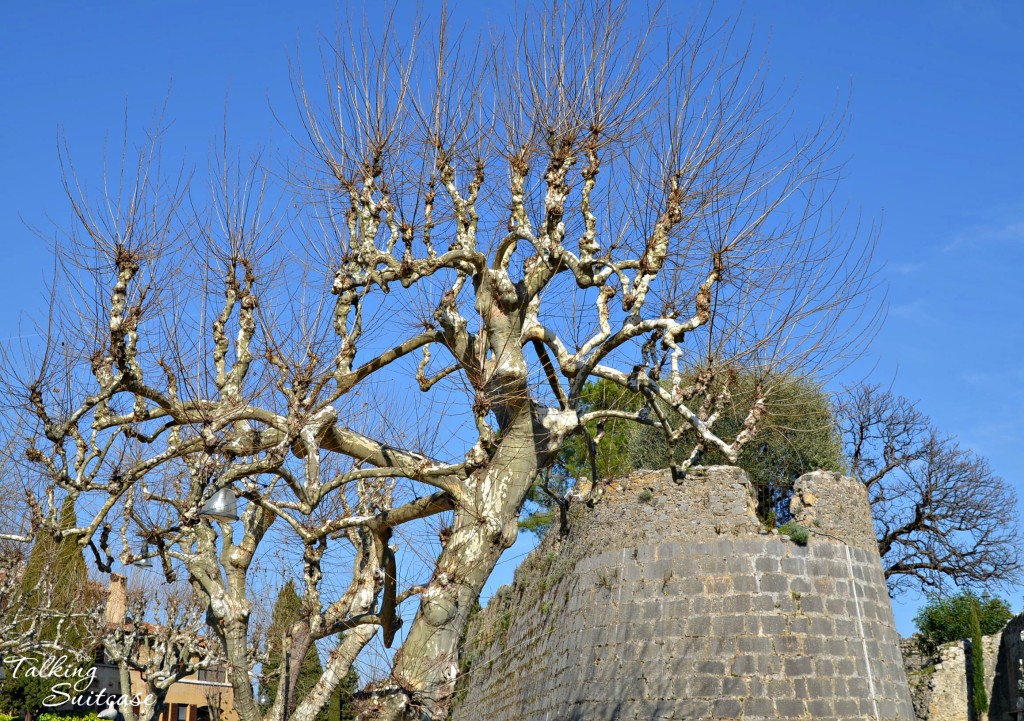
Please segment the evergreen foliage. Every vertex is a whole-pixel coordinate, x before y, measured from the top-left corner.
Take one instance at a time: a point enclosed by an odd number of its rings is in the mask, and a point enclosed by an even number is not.
[[[353,702],[353,696],[358,691],[359,681],[358,673],[353,666],[339,685],[332,696],[327,711],[327,721],[356,721],[356,712]]]
[[[980,596],[970,591],[965,591],[956,595],[948,596],[929,595],[927,602],[919,611],[914,620],[919,632],[918,639],[922,651],[929,654],[934,654],[940,646],[946,643],[972,637],[972,615],[977,614],[980,634],[984,636],[998,632],[1013,616],[1011,608],[1005,600],[988,596]]]
[[[271,625],[268,631],[268,657],[265,667],[264,684],[271,697],[276,697],[283,668],[283,641],[290,628],[302,615],[302,601],[297,592],[293,580],[288,580],[280,590],[274,606]],[[327,705],[316,717],[316,721],[354,721],[355,714],[352,704],[352,696],[358,688],[358,674],[352,668],[348,675],[338,686]],[[290,710],[294,709],[312,689],[322,676],[324,670],[315,644],[310,646],[300,668]]]
[[[766,415],[760,424],[756,439],[744,448],[736,465],[745,470],[757,492],[759,516],[770,526],[789,519],[788,503],[793,483],[801,474],[820,469],[845,472],[846,466],[829,396],[820,385],[807,378],[790,377],[775,380],[766,402]],[[604,422],[604,434],[596,450],[597,479],[624,475],[638,469],[664,469],[688,456],[695,439],[689,434],[677,445],[675,458],[670,454],[661,429],[620,419],[610,419]],[[577,434],[567,442],[552,474],[547,480],[549,489],[563,495],[577,478],[591,478],[592,472],[586,439]],[[757,380],[752,373],[741,373],[733,384],[734,390],[715,425],[715,432],[722,438],[736,437],[752,404]],[[581,396],[580,413],[599,408],[639,411],[643,398],[603,379],[587,383]],[[535,487],[531,493],[521,528],[543,535],[555,520],[555,513],[550,500],[540,487]],[[730,464],[718,450],[708,448],[699,460],[702,465]],[[587,428],[592,438],[598,434],[597,423],[590,423]],[[680,420],[670,409],[663,409],[676,425]]]
[[[971,699],[974,718],[981,719],[988,710],[988,699],[985,684],[984,653],[978,600],[974,599],[970,606],[971,668],[972,672]]]
[[[734,465],[716,448],[708,448],[701,454],[700,463],[706,466],[724,464],[738,466],[746,472],[757,493],[759,517],[768,525],[782,524],[789,519],[789,501],[794,481],[805,473],[820,469],[842,472],[846,470],[841,440],[837,430],[830,397],[821,385],[806,377],[792,376],[773,380],[766,399],[766,415],[759,424],[756,438],[742,449],[738,460]],[[686,458],[696,438],[690,435],[677,447],[674,456],[670,455],[661,430],[650,426],[637,426],[631,446],[631,460],[637,468],[666,468],[674,461],[678,463]],[[721,438],[734,438],[741,430],[749,409],[753,405],[758,377],[746,371],[732,384],[734,388],[714,427]]]
[[[88,588],[88,572],[82,549],[73,539],[59,538],[53,533],[41,531],[36,538],[26,564],[21,583],[21,603],[43,608],[49,616],[41,626],[39,638],[49,641],[59,640],[72,659],[78,654],[86,658],[91,657],[90,631],[87,620],[74,615],[84,615],[92,604],[98,601],[97,594]],[[29,718],[37,718],[44,708],[43,702],[52,693],[53,679],[25,676],[23,665],[17,678],[8,673],[0,683],[0,708],[22,714]],[[67,498],[62,504],[60,512],[60,529],[76,528],[77,518],[73,499]],[[39,664],[46,657],[40,653]]]
[[[544,536],[555,521],[557,514],[551,500],[542,488],[545,484],[552,493],[563,496],[578,478],[592,478],[593,472],[586,436],[576,434],[567,440],[552,472],[544,477],[540,484],[533,487],[528,496],[520,528]],[[595,462],[598,480],[627,474],[635,468],[632,450],[637,427],[635,423],[621,419],[608,419],[603,425],[604,434],[596,449]],[[609,408],[627,411],[638,411],[642,404],[640,397],[607,380],[600,379],[586,384],[582,390],[579,412],[583,413],[598,408]],[[599,432],[597,422],[591,422],[586,425],[589,438],[596,438]]]

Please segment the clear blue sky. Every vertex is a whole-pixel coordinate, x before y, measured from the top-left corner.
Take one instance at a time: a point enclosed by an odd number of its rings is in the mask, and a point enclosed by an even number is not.
[[[756,47],[767,47],[772,82],[795,89],[796,123],[810,123],[850,99],[850,130],[842,154],[848,161],[838,199],[866,221],[883,221],[879,255],[888,287],[889,316],[866,357],[847,377],[854,381],[865,374],[916,400],[941,428],[982,454],[1024,496],[1022,408],[1024,404],[1024,285],[1019,277],[1024,265],[1024,3],[953,0],[926,2],[839,2],[762,0],[743,8],[742,27],[754,29]],[[0,339],[28,332],[23,318],[43,316],[49,252],[24,223],[46,227],[48,216],[61,221],[68,212],[60,191],[56,147],[58,129],[63,126],[83,175],[97,178],[105,137],[117,144],[127,102],[130,127],[143,128],[170,90],[168,147],[201,166],[224,117],[225,97],[229,96],[229,124],[234,142],[286,141],[269,108],[291,112],[288,62],[299,46],[312,60],[317,30],[331,32],[341,6],[323,3],[219,2],[66,2],[4,3],[0,13],[0,109]],[[507,17],[513,2],[457,3],[454,8],[472,8],[472,23]],[[901,632],[911,631],[912,604],[896,608]],[[734,14],[742,5],[721,0],[715,14]],[[401,3],[400,22],[413,15],[414,3]],[[1010,599],[1020,609],[1020,589]]]

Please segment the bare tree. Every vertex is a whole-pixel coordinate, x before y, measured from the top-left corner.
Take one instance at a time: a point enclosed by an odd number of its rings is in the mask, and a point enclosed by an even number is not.
[[[205,609],[190,588],[161,584],[128,588],[123,577],[114,577],[107,603],[107,623],[101,641],[105,657],[118,667],[122,702],[119,709],[127,721],[150,721],[158,714],[172,685],[201,670],[215,668],[224,661],[218,642],[205,636]],[[131,673],[135,671],[144,685],[141,692],[132,684]],[[141,704],[135,706],[132,702],[136,693]]]
[[[61,240],[46,347],[30,366],[8,359],[15,409],[7,430],[22,442],[44,510],[58,488],[91,514],[87,523],[61,532],[92,548],[99,568],[153,557],[169,581],[184,572],[206,609],[207,621],[223,647],[238,713],[247,721],[262,717],[252,693],[251,615],[254,571],[268,548],[290,549],[302,573],[306,613],[289,634],[293,658],[302,658],[316,639],[339,636],[320,683],[288,718],[310,721],[378,630],[388,646],[397,635],[401,602],[419,603],[390,668],[365,701],[365,718],[442,720],[448,711],[466,621],[501,553],[514,542],[523,499],[571,434],[586,434],[586,422],[614,418],[660,427],[670,446],[685,446],[680,474],[708,447],[733,461],[752,438],[778,377],[826,370],[856,347],[870,248],[835,233],[829,200],[835,175],[830,158],[838,134],[826,126],[794,139],[747,51],[735,49],[734,28],[700,21],[682,33],[654,21],[634,27],[622,5],[601,1],[585,8],[559,3],[528,9],[509,35],[469,43],[452,37],[443,18],[433,38],[424,23],[405,41],[388,26],[345,34],[324,49],[326,97],[297,78],[301,146],[284,202],[269,202],[275,175],[224,154],[213,163],[210,205],[202,205],[194,176],[168,174],[160,163],[158,135],[95,201],[69,167],[65,185],[79,223]],[[583,386],[600,377],[644,399],[640,411],[578,410]],[[757,378],[744,422],[733,436],[716,434],[719,409],[729,402],[738,367]],[[211,519],[203,507],[229,490],[248,500],[237,523]],[[280,693],[265,718],[280,719],[293,701]],[[583,501],[599,501],[599,482]]]
[[[865,484],[869,495],[885,574],[892,594],[910,590],[943,590],[951,584],[974,589],[990,589],[1019,580],[1022,564],[1015,495],[1011,487],[992,471],[987,460],[960,446],[953,438],[941,434],[912,402],[876,385],[865,384],[846,389],[836,408],[852,473]]]

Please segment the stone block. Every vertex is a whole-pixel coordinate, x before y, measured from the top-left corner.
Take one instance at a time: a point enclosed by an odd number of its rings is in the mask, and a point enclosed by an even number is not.
[[[683,595],[689,597],[693,597],[703,593],[704,585],[700,578],[690,576],[677,580],[678,584],[678,592]]]
[[[789,578],[781,573],[765,573],[758,578],[759,591],[763,593],[782,593],[789,591]]]
[[[775,710],[778,718],[799,718],[806,715],[806,707],[803,700],[793,699],[775,699]]]
[[[680,699],[674,706],[674,714],[673,719],[706,719],[710,717],[711,713],[711,701],[703,699]],[[599,721],[597,718],[591,721]],[[605,717],[611,719],[616,717]]]
[[[759,620],[760,632],[765,635],[776,636],[780,635],[786,631],[787,627],[787,619],[782,616],[775,615],[773,616],[762,616]]]
[[[828,559],[836,558],[839,553],[839,548],[833,544],[827,543],[818,543],[809,545],[810,555],[815,558]]]
[[[762,655],[757,658],[758,670],[759,675],[767,677],[781,673],[782,667],[782,659],[774,655]]]
[[[792,682],[789,678],[770,678],[768,684],[768,696],[775,699],[793,699],[795,695]]]
[[[742,717],[743,713],[743,704],[739,699],[733,698],[725,698],[714,701],[712,707],[712,718],[719,719],[738,719]]]
[[[855,700],[847,698],[836,699],[833,705],[835,716],[842,718],[854,718],[858,716],[860,712],[860,708],[859,703]]]
[[[733,591],[737,593],[748,594],[757,592],[758,588],[758,579],[751,575],[736,575],[732,577],[732,583]]]
[[[867,697],[870,695],[870,688],[866,678],[859,676],[847,677],[847,692],[852,696],[860,698]]]
[[[823,698],[809,699],[806,704],[810,717],[814,719],[826,719],[834,716],[833,707],[832,703]]]
[[[786,675],[790,677],[811,675],[814,672],[813,661],[810,657],[797,657],[793,658],[788,658],[784,659],[784,667]]]
[[[781,559],[781,570],[784,574],[797,576],[805,574],[807,569],[805,559],[792,557],[790,558]]]
[[[680,567],[679,558],[682,554],[682,546],[678,543],[666,543],[657,545],[656,556],[658,560],[668,560],[672,561],[672,567],[674,571]]]
[[[720,676],[724,675],[726,672],[726,667],[724,662],[719,660],[705,660],[697,663],[696,668],[696,672],[702,674],[708,674]]]
[[[759,635],[745,635],[737,638],[737,648],[739,652],[749,654],[766,654],[772,652],[772,641],[770,637]]]
[[[787,628],[790,633],[802,635],[808,633],[810,629],[810,619],[802,615],[800,616],[795,616],[787,619]]]
[[[815,590],[810,580],[804,577],[794,577],[790,579],[789,589],[792,593],[809,594]]]
[[[828,676],[809,676],[805,681],[807,698],[812,699],[832,699],[835,695],[834,686],[832,678]]]
[[[761,697],[753,697],[746,700],[743,707],[744,717],[748,720],[756,718],[770,718],[774,716],[775,708],[773,700],[769,698]]]
[[[801,644],[801,638],[793,635],[783,635],[776,639],[774,644],[777,652],[784,655],[791,655],[799,653]]]
[[[732,661],[729,673],[734,676],[749,676],[757,673],[757,663],[756,658],[752,655],[738,655]]]
[[[727,676],[722,679],[723,687],[723,696],[733,698],[746,698],[748,695],[747,679],[737,676]]]
[[[781,563],[780,558],[768,556],[761,556],[754,559],[754,566],[756,571],[760,573],[778,573],[781,569]]]
[[[721,697],[722,691],[722,678],[720,674],[712,675],[707,675],[697,674],[691,681],[689,685],[690,692],[693,696],[698,698],[715,699]]]
[[[752,597],[748,594],[736,595],[730,596],[724,599],[722,604],[723,612],[734,614],[742,614],[746,615],[751,613],[753,606],[753,602]],[[752,616],[748,615],[748,619],[754,619],[755,623],[755,632],[756,630],[756,619]]]
[[[810,618],[810,632],[822,639],[835,636],[835,624],[831,619],[824,617]]]
[[[753,562],[751,558],[742,552],[738,555],[734,555],[728,560],[727,565],[728,572],[734,576],[753,573]]]
[[[820,615],[825,613],[825,601],[818,593],[814,592],[801,597],[801,609],[806,614]]]
[[[824,650],[825,642],[822,638],[812,635],[806,635],[803,640],[803,651],[806,655],[814,657],[820,655]]]
[[[718,638],[735,638],[744,634],[747,630],[746,623],[748,617],[744,615],[726,615],[724,616],[718,616],[712,619],[711,633]]]
[[[658,554],[658,545],[644,545],[636,549],[635,559],[642,564],[646,562],[656,561]]]

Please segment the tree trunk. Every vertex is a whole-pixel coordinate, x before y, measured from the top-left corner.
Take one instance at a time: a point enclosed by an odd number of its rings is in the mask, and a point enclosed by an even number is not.
[[[169,690],[169,688],[160,688],[152,684],[147,684],[147,695],[152,695],[153,699],[153,703],[149,704],[145,703],[145,698],[136,715],[136,721],[151,721],[157,717],[160,709],[162,709]],[[128,719],[127,714],[124,718]]]
[[[227,660],[227,677],[232,686],[234,707],[241,721],[261,721],[262,715],[253,694],[252,682],[249,674],[247,650],[248,640],[247,625],[244,621],[235,619],[223,621],[221,636]]]
[[[491,463],[474,477],[469,499],[456,512],[450,536],[438,560],[436,572],[421,596],[421,605],[405,642],[396,656],[393,677],[401,692],[387,703],[378,718],[438,721],[447,717],[451,697],[459,666],[459,647],[471,613],[502,552],[514,543],[518,532],[518,514],[541,464],[534,421],[528,412],[507,432]]]
[[[118,704],[118,709],[126,721],[137,721],[136,708],[132,705],[131,700],[133,693],[130,674],[130,669],[125,661],[118,664],[120,691],[120,695],[124,702]]]

